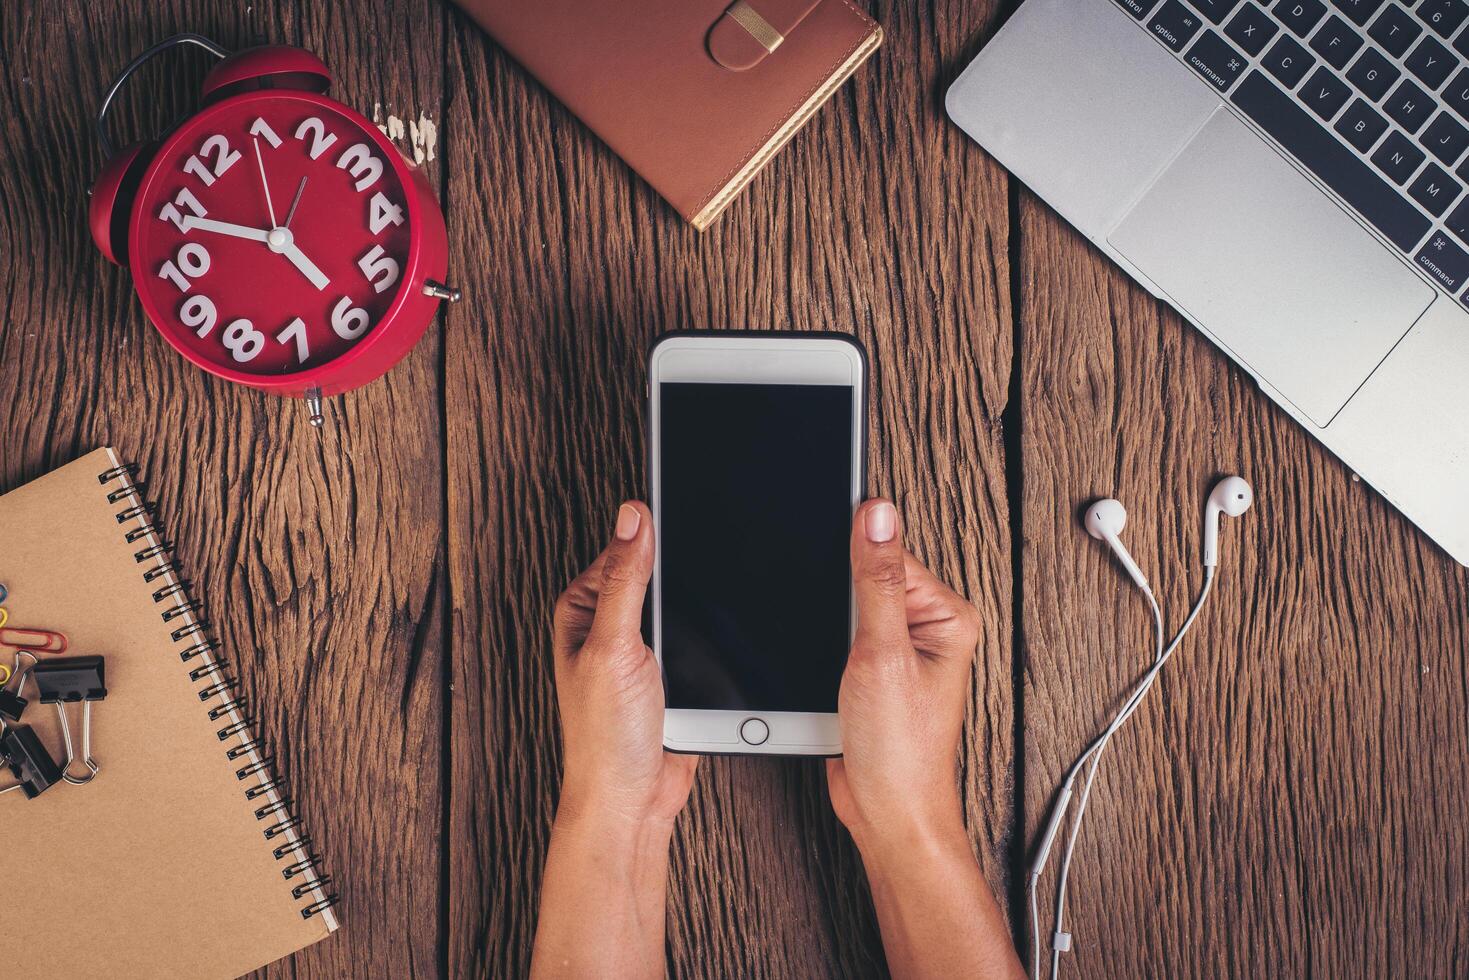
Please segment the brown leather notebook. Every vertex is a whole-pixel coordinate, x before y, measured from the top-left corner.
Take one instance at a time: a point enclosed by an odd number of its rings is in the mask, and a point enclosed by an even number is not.
[[[470,15],[698,229],[705,229],[772,157],[881,43],[882,29],[848,0],[487,0],[456,0]]]
[[[57,781],[32,798],[19,789],[0,794],[0,828],[5,842],[0,871],[6,938],[0,957],[0,978],[234,978],[324,938],[337,928],[333,897],[268,755],[256,739],[221,658],[132,474],[111,449],[101,449],[0,497],[0,579],[8,588],[9,626],[54,629],[69,638],[68,655],[104,656],[106,697],[92,706],[90,749],[99,770],[85,786]],[[40,703],[31,683],[21,720],[59,764],[66,759],[56,705]],[[69,724],[80,748],[82,708],[72,704]],[[17,783],[8,766],[0,763],[0,790]],[[72,773],[87,774],[80,750]],[[5,648],[0,660],[11,666],[14,651]]]

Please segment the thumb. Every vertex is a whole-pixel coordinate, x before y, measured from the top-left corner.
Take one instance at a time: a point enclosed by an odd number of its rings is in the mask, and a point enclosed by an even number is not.
[[[877,497],[862,504],[855,513],[851,543],[851,559],[858,618],[856,647],[880,650],[906,647],[909,642],[905,601],[907,584],[900,524],[896,509],[891,502]]]
[[[598,643],[614,643],[634,637],[641,647],[640,632],[643,606],[654,563],[654,541],[651,512],[644,503],[627,501],[619,507],[613,539],[601,556],[602,574],[589,640]]]

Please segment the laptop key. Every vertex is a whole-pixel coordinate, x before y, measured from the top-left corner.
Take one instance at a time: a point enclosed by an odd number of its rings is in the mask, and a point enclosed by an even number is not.
[[[1374,48],[1368,48],[1354,64],[1347,74],[1348,79],[1373,102],[1380,100],[1401,74],[1400,70],[1384,56]]]
[[[1371,158],[1374,165],[1400,186],[1406,183],[1426,157],[1425,153],[1400,132],[1392,131]]]
[[[1326,6],[1319,0],[1279,0],[1274,7],[1274,13],[1291,31],[1304,38],[1316,25],[1326,13]]]
[[[1297,103],[1257,70],[1250,71],[1233,91],[1230,99],[1239,109],[1389,240],[1404,252],[1411,250],[1429,230],[1429,220]]]
[[[1467,198],[1452,210],[1444,220],[1445,227],[1463,242],[1469,243],[1469,198]]]
[[[1423,0],[1416,11],[1417,17],[1441,36],[1449,38],[1469,14],[1469,4],[1461,0]]]
[[[1469,120],[1469,68],[1461,69],[1441,94],[1442,102],[1462,118]]]
[[[1189,51],[1185,60],[1195,71],[1222,92],[1226,91],[1233,85],[1246,66],[1246,60],[1213,30],[1206,30]]]
[[[1324,121],[1330,121],[1347,101],[1351,94],[1350,88],[1323,66],[1317,68],[1310,78],[1300,90],[1299,94],[1305,105]]]
[[[1409,187],[1409,194],[1435,217],[1441,216],[1458,196],[1462,188],[1450,175],[1437,165],[1430,161]]]
[[[1336,69],[1343,70],[1350,59],[1362,46],[1363,40],[1346,22],[1339,17],[1332,15],[1310,41],[1311,48]]]
[[[1446,165],[1452,166],[1469,146],[1469,132],[1447,113],[1441,111],[1419,138],[1424,147],[1438,159]]]
[[[1229,15],[1241,0],[1188,0],[1189,4],[1202,13],[1214,24],[1219,24]]]
[[[1253,3],[1247,1],[1231,20],[1225,30],[1227,36],[1242,48],[1251,56],[1258,56],[1265,46],[1279,30],[1278,25]]]
[[[1389,53],[1395,57],[1402,57],[1412,43],[1423,31],[1423,27],[1395,4],[1389,4],[1369,30],[1369,35]]]
[[[1355,100],[1342,115],[1333,128],[1357,149],[1365,153],[1372,148],[1389,124],[1369,104],[1360,98]]]
[[[1425,36],[1403,62],[1411,73],[1425,83],[1430,90],[1434,90],[1443,85],[1458,61],[1447,49],[1432,36]]]
[[[1415,261],[1446,289],[1455,293],[1469,278],[1469,255],[1442,231],[1435,231],[1417,255]]]
[[[1150,22],[1149,29],[1174,51],[1180,52],[1202,27],[1202,17],[1183,5],[1180,0],[1167,0]]]
[[[1271,48],[1262,61],[1262,65],[1273,75],[1288,88],[1294,89],[1315,63],[1315,58],[1289,35],[1282,35]]]
[[[1410,133],[1416,133],[1427,119],[1433,108],[1433,99],[1412,82],[1404,79],[1384,104],[1384,109],[1390,117]]]
[[[1115,1],[1137,20],[1142,20],[1157,2],[1157,0],[1117,0]]]
[[[1359,27],[1365,26],[1367,22],[1381,7],[1385,0],[1332,0],[1333,5],[1340,10]]]

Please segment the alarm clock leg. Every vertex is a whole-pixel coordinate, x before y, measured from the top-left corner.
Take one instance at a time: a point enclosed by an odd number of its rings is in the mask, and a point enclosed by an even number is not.
[[[316,428],[320,428],[324,421],[322,406],[322,393],[320,387],[314,386],[307,389],[305,393],[305,401],[310,414],[310,424]]]
[[[461,297],[461,290],[438,282],[432,279],[426,279],[423,286],[424,295],[457,304]]]

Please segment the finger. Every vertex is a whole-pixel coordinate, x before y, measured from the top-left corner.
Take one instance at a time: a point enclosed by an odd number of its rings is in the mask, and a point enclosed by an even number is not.
[[[896,509],[891,502],[878,498],[866,502],[859,507],[854,518],[851,542],[851,560],[858,619],[856,647],[883,650],[906,650],[908,638],[906,608],[907,581],[900,527]]]
[[[597,601],[589,638],[595,641],[612,642],[636,639],[641,648],[641,624],[643,606],[654,563],[654,541],[651,512],[645,504],[634,501],[622,504],[618,512],[613,539],[599,559],[602,565]]]
[[[981,626],[981,617],[974,605],[955,592],[913,556],[905,553],[905,572],[907,577],[906,614],[911,638],[916,648],[923,652],[964,659],[972,657],[975,651]]]
[[[570,584],[556,601],[553,619],[553,647],[557,658],[571,657],[583,645],[591,629],[603,573],[603,558],[600,556]]]

